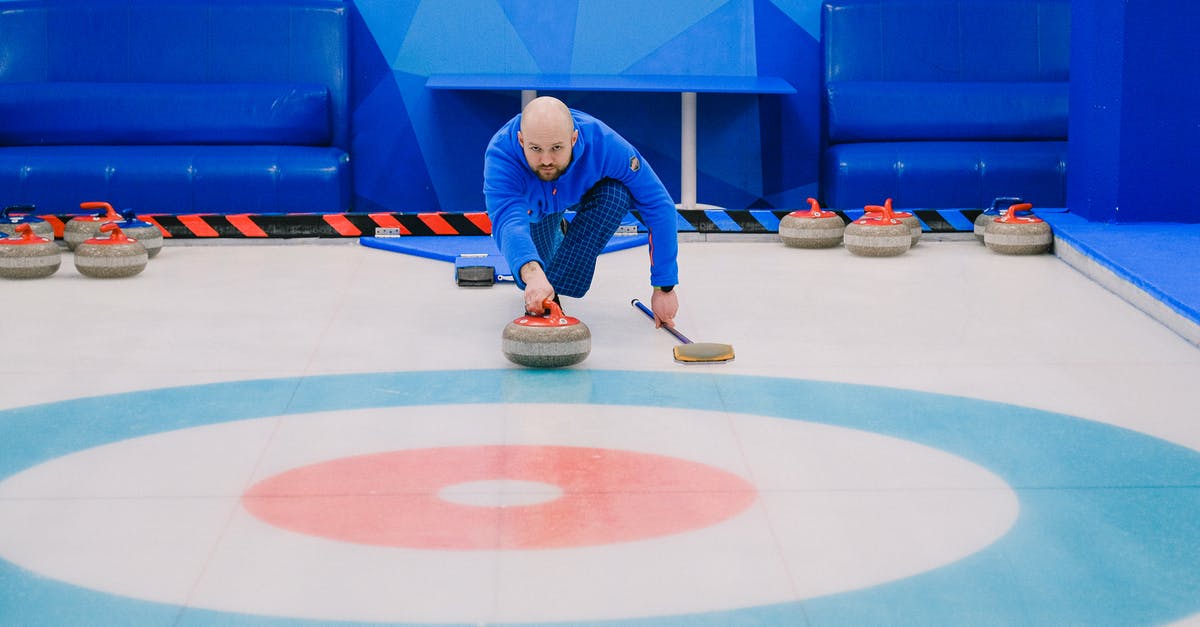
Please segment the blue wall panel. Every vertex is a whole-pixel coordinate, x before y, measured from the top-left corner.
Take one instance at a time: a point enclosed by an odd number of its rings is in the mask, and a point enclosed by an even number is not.
[[[565,0],[545,4],[518,0],[355,0],[353,157],[356,211],[474,211],[482,209],[482,153],[493,132],[520,109],[516,92],[434,91],[423,88],[426,77],[436,73],[472,73],[675,74],[785,77],[800,93],[794,96],[700,94],[698,201],[730,208],[803,206],[805,196],[815,195],[818,169],[817,46],[813,34],[821,0],[664,0],[650,4],[637,0]],[[680,106],[677,94],[547,92],[606,121],[641,149],[674,197],[679,198]]]
[[[819,105],[820,47],[816,36],[819,31],[819,3],[802,0],[783,1],[757,0],[754,11],[758,70],[761,75],[781,76],[797,89],[797,94],[784,96],[767,96],[759,98],[758,123],[763,182],[763,198],[752,205],[759,208],[807,208],[806,197],[819,197],[817,186],[820,165],[818,155],[821,123]]]
[[[1200,177],[1195,176],[1195,158],[1200,140],[1200,70],[1195,50],[1195,27],[1200,21],[1200,4],[1191,0],[1115,3],[1098,0],[1078,0],[1072,3],[1070,159],[1072,172],[1068,180],[1068,208],[1092,221],[1129,223],[1150,221],[1200,223]]]

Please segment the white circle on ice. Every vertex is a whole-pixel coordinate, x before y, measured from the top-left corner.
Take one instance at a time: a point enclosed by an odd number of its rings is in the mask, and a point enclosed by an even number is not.
[[[966,459],[917,443],[855,429],[755,415],[641,406],[471,404],[390,407],[281,416],[222,423],[156,434],[84,450],[31,467],[0,482],[0,556],[44,576],[119,595],[213,610],[311,619],[393,622],[517,622],[595,620],[707,612],[798,600],[890,582],[952,563],[989,545],[1010,529],[1018,514],[1017,496],[1001,478]],[[664,455],[710,465],[742,477],[758,488],[758,502],[737,516],[706,528],[648,540],[579,548],[519,551],[437,551],[356,545],[283,531],[250,515],[239,503],[243,492],[255,483],[294,468],[349,456],[422,448],[499,444],[597,447]]]
[[[505,507],[540,504],[558,499],[563,495],[563,490],[558,486],[542,482],[504,479],[473,481],[453,484],[438,491],[438,498],[454,503],[482,507]]]

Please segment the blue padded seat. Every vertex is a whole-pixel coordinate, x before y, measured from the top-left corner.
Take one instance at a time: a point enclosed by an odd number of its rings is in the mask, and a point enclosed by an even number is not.
[[[822,49],[823,53],[821,195],[828,207],[849,208],[881,203],[887,196],[904,207],[988,207],[995,196],[1020,196],[1040,206],[1064,206],[1068,107],[1069,0],[827,0],[822,7]]]
[[[17,149],[0,149],[0,186],[10,198],[62,199],[62,211],[78,210],[79,202],[89,199],[110,201],[119,209],[132,208],[141,213],[166,214],[195,213],[250,213],[339,212],[349,205],[350,182],[347,153],[335,147],[286,146],[170,145],[138,146],[34,146]]]
[[[830,147],[823,157],[822,167],[831,188],[837,190],[840,203],[829,206],[848,208],[880,203],[889,196],[897,207],[990,207],[994,198],[1017,195],[1027,199],[1036,199],[1038,207],[1065,207],[1067,143],[1063,141],[1015,142],[1000,141],[946,142],[906,141],[838,144]]]
[[[348,210],[351,196],[348,100],[349,60],[347,5],[341,0],[6,0],[0,13],[0,203],[36,205],[42,213],[76,211],[81,201],[104,200],[145,213],[333,212]]]

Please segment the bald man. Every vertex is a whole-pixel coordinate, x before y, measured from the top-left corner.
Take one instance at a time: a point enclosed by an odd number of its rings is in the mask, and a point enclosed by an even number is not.
[[[651,308],[659,325],[673,326],[679,302],[674,288],[678,281],[676,219],[675,204],[650,166],[631,144],[602,122],[549,96],[532,100],[521,113],[501,127],[488,144],[484,160],[484,194],[495,240],[514,272],[518,286],[524,291],[525,309],[532,313],[543,313],[543,300],[558,296],[582,297],[591,285],[597,258],[629,210],[636,209],[650,232],[650,264]],[[564,229],[563,213],[571,208],[576,216]]]

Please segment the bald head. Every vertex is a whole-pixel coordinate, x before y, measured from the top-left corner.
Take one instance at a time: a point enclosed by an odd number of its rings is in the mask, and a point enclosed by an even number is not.
[[[531,101],[522,112],[518,139],[530,168],[542,181],[554,181],[562,174],[570,164],[572,155],[572,148],[577,138],[577,134],[570,111],[564,103],[554,97],[539,97]]]
[[[543,96],[531,100],[522,111],[522,117],[520,127],[521,132],[527,134],[543,130],[551,130],[569,133],[574,130],[573,120],[567,106],[559,99],[547,96]]]

